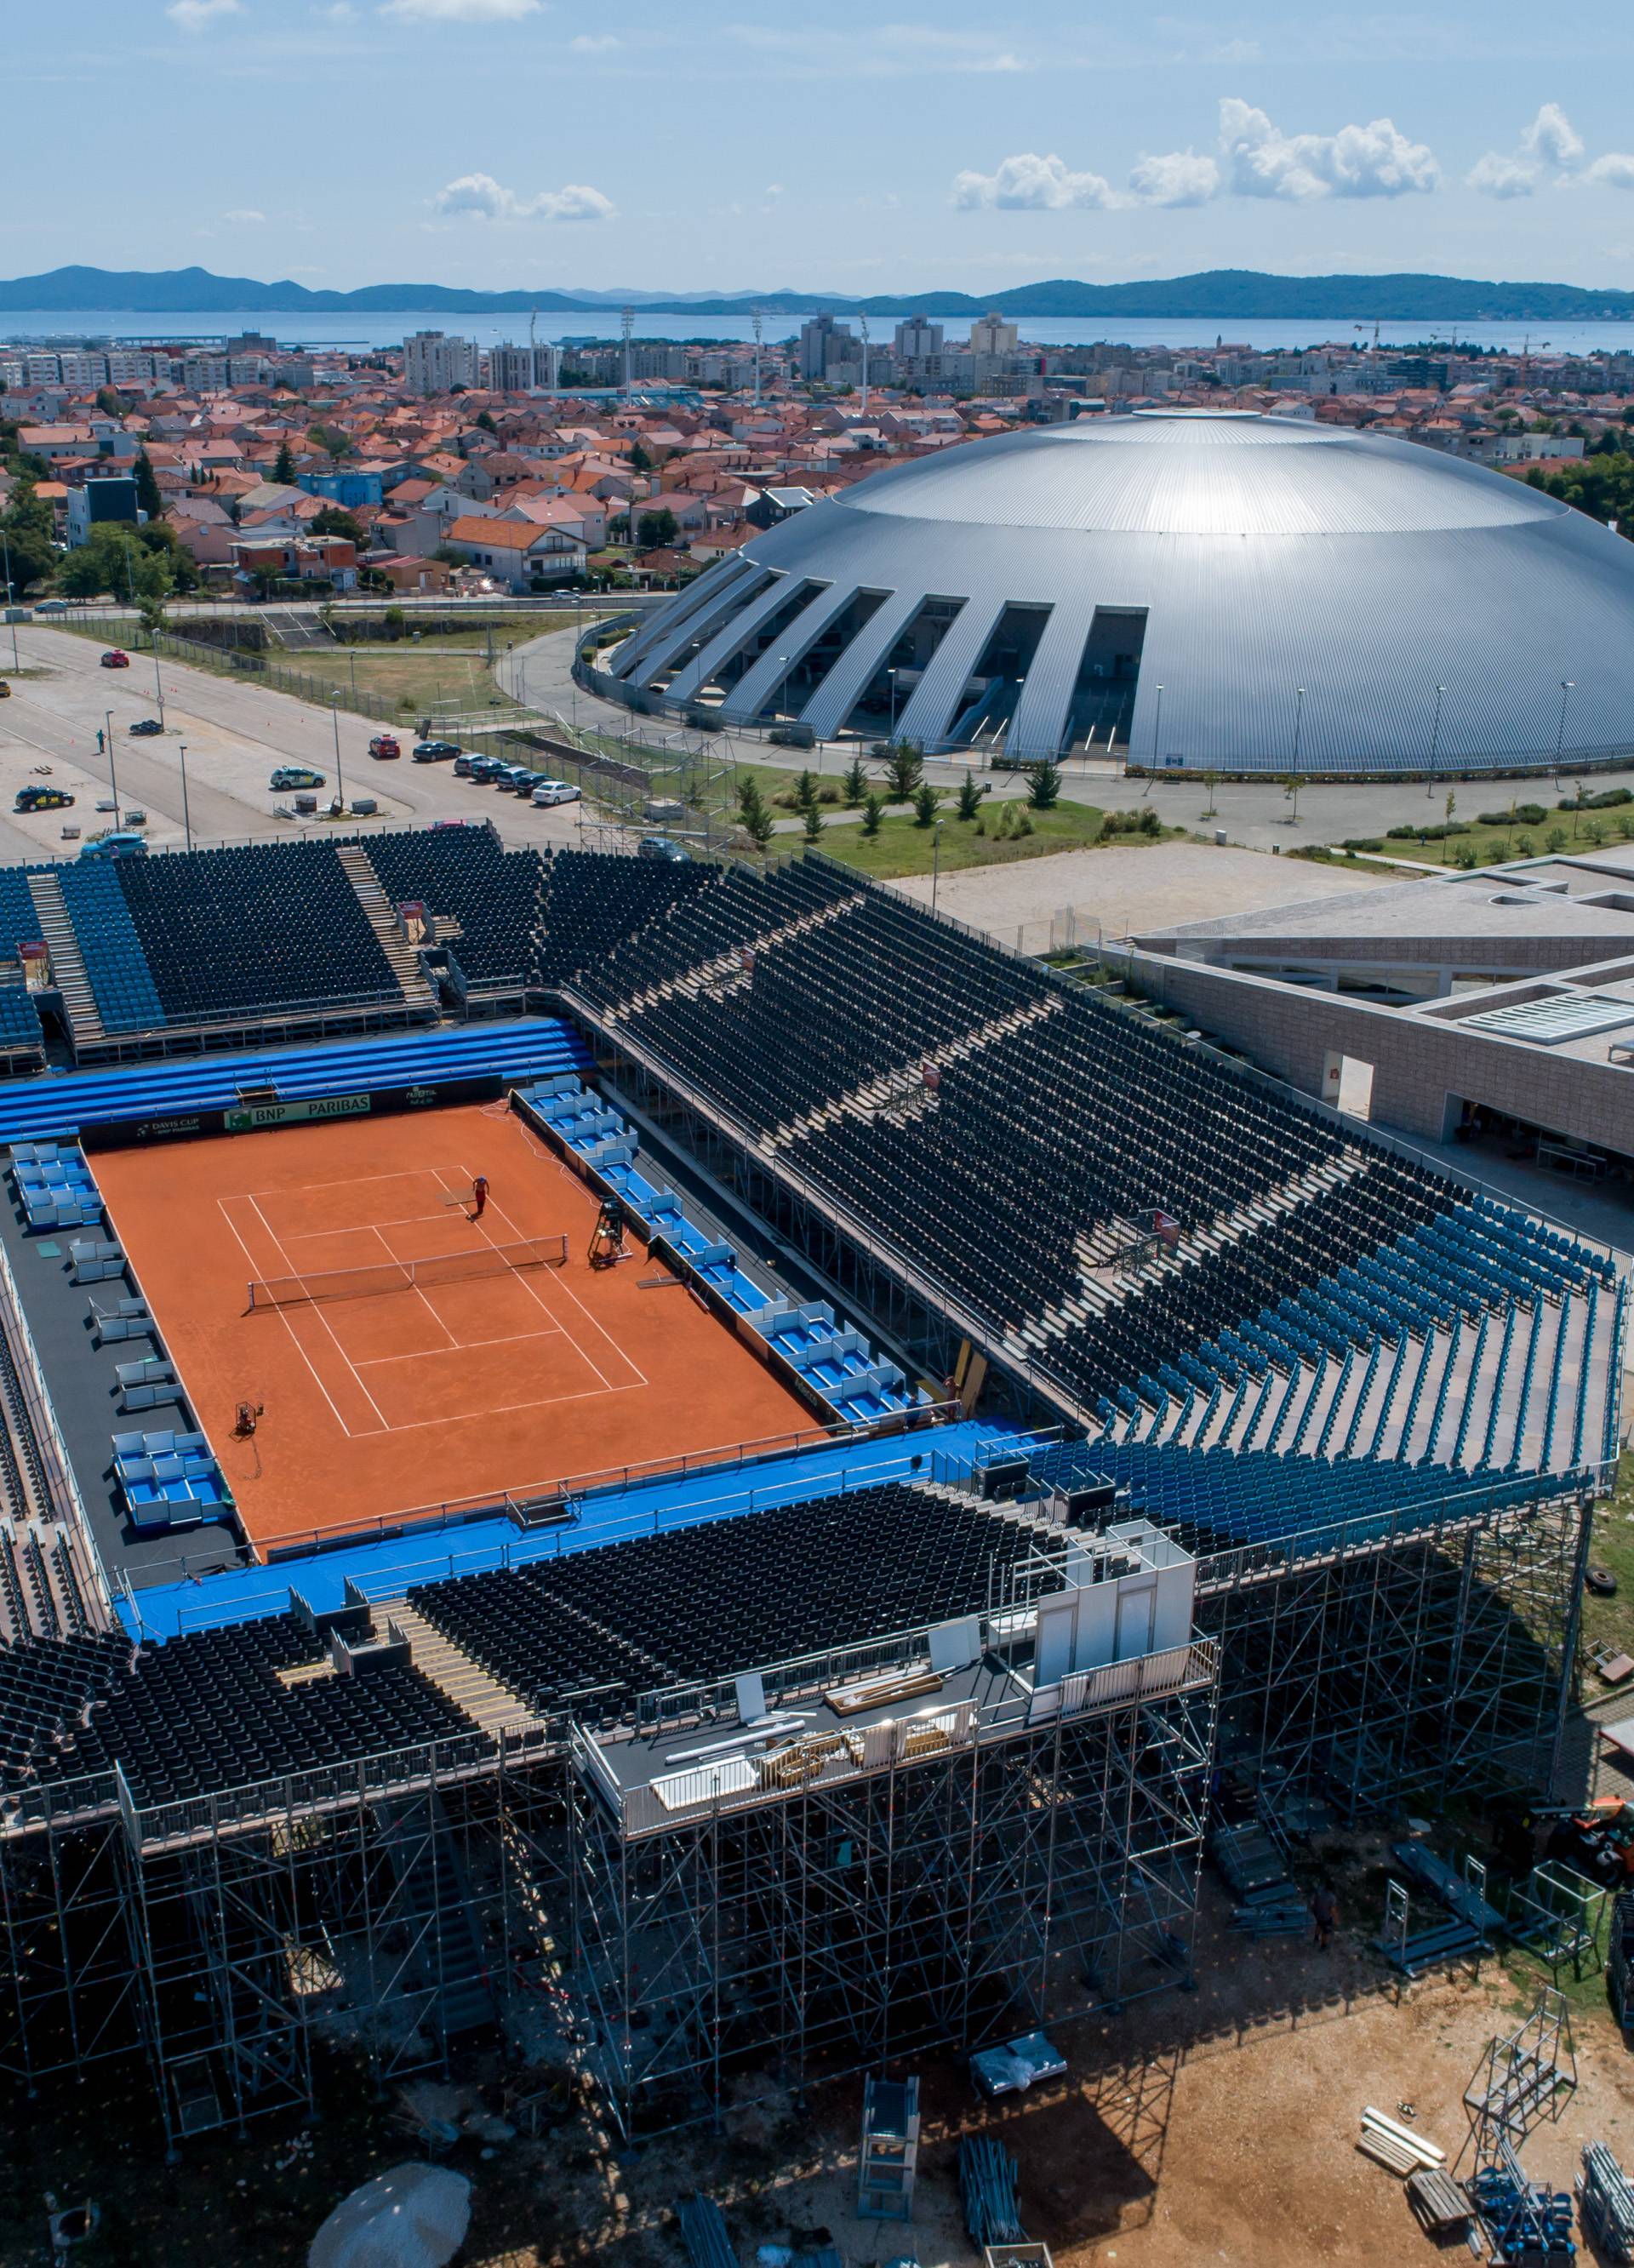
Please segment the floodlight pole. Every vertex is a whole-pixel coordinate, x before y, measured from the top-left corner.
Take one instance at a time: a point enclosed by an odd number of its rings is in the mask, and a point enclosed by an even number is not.
[[[105,739],[110,770],[110,786],[114,802],[115,827],[119,826],[121,815],[119,806],[119,799],[116,782],[116,770],[111,709],[105,711]]]
[[[1557,730],[1557,740],[1556,759],[1556,767],[1557,773],[1563,762],[1564,733],[1567,706],[1570,693],[1574,688],[1575,681],[1562,681],[1560,686],[1562,696]]]
[[[1432,795],[1436,780],[1439,750],[1439,739],[1443,702],[1446,688],[1439,684],[1436,689],[1436,697],[1429,772],[1426,788],[1427,799]]]
[[[181,744],[180,749],[180,772],[186,846],[189,852],[192,849],[186,761],[187,751],[186,744]]]
[[[1161,710],[1165,688],[1159,684],[1155,687],[1155,705],[1151,755],[1152,759],[1151,770],[1154,775],[1159,764],[1159,757]]]
[[[935,823],[933,844],[933,884],[931,905],[932,913],[936,912],[939,883],[939,853],[944,821],[938,818]]]
[[[341,747],[338,726],[338,691],[331,695],[331,705],[336,775],[336,796],[340,813],[343,814],[346,807],[344,793]]]

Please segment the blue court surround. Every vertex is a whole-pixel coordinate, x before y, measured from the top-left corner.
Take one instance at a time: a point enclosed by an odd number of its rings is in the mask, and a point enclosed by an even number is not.
[[[142,1123],[232,1108],[243,1088],[273,1086],[283,1101],[307,1101],[357,1093],[379,1093],[487,1077],[518,1080],[589,1068],[589,1050],[574,1027],[556,1018],[538,1017],[467,1025],[448,1032],[415,1032],[364,1040],[195,1057],[168,1057],[131,1065],[56,1074],[11,1083],[0,1090],[0,1142],[58,1138],[96,1127]]]
[[[933,1477],[933,1459],[967,1465],[996,1434],[992,1421],[968,1421],[781,1454],[739,1466],[730,1463],[587,1495],[573,1502],[571,1523],[526,1533],[500,1515],[434,1532],[423,1528],[408,1535],[139,1590],[115,1599],[121,1618],[133,1637],[161,1640],[188,1631],[226,1626],[286,1610],[291,1587],[320,1610],[342,1606],[349,1578],[374,1597],[392,1597],[410,1585],[533,1561],[883,1482]]]

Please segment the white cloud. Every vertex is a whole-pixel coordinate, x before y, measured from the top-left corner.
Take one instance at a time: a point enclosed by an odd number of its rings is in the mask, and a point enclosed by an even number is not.
[[[226,223],[242,225],[263,225],[266,217],[263,212],[254,209],[232,209],[223,214],[222,217]]]
[[[1140,202],[1166,207],[1195,206],[1207,202],[1218,193],[1220,170],[1212,158],[1189,150],[1154,156],[1143,156],[1132,170],[1129,181],[1133,196]]]
[[[1058,156],[1026,153],[1005,158],[990,175],[966,169],[954,177],[952,202],[961,210],[992,208],[1003,210],[1056,210],[1073,209],[1108,209],[1119,201],[1106,179],[1091,172],[1071,172]]]
[[[1541,106],[1532,124],[1524,130],[1521,138],[1524,150],[1562,171],[1574,170],[1585,157],[1585,144],[1557,103],[1549,102]]]
[[[570,43],[571,52],[583,55],[601,54],[618,49],[622,45],[621,40],[615,34],[600,35],[580,34],[574,37]]]
[[[1535,164],[1493,151],[1487,151],[1465,176],[1466,185],[1480,193],[1502,201],[1532,195],[1537,184],[1540,172]]]
[[[384,0],[381,13],[404,20],[471,24],[518,21],[538,11],[541,0]]]
[[[191,32],[204,30],[214,20],[243,13],[242,0],[172,0],[166,11],[181,30]]]
[[[1388,197],[1433,191],[1439,180],[1439,168],[1431,150],[1403,136],[1388,117],[1343,128],[1335,135],[1287,134],[1273,124],[1265,112],[1230,97],[1220,104],[1220,129],[1228,187],[1235,195],[1305,202],[1327,197]]]
[[[1620,153],[1607,153],[1593,162],[1587,169],[1587,178],[1593,181],[1627,190],[1634,190],[1634,154]]]
[[[571,184],[526,199],[485,173],[473,172],[445,185],[432,200],[434,210],[444,217],[472,217],[499,221],[596,221],[614,217],[615,209],[611,200],[592,186]]]

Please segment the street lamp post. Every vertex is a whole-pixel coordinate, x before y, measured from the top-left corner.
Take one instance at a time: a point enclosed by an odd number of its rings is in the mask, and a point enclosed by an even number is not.
[[[894,740],[897,709],[897,685],[898,671],[894,667],[887,670],[890,686],[890,737]]]
[[[331,696],[331,704],[336,775],[336,800],[339,812],[343,814],[346,806],[344,793],[340,738],[338,725],[338,692]]]
[[[936,911],[939,883],[939,852],[944,822],[939,819],[935,822],[933,845],[933,884],[931,907],[932,911]]]
[[[186,846],[190,852],[192,847],[186,760],[187,753],[186,744],[181,744],[180,748],[180,773]]]
[[[1303,703],[1306,696],[1306,690],[1302,686],[1296,688],[1296,725],[1293,746],[1292,771],[1297,777],[1301,753]]]
[[[1436,696],[1429,771],[1426,788],[1427,798],[1432,795],[1435,784],[1439,754],[1439,740],[1443,703],[1446,688],[1439,684],[1436,689]]]
[[[1158,769],[1159,759],[1161,710],[1165,688],[1163,685],[1159,684],[1155,687],[1155,706],[1151,754],[1152,773]]]
[[[158,718],[161,732],[164,728],[164,698],[160,670],[159,632],[156,624],[152,632],[152,643],[155,670],[156,698],[158,710]]]
[[[116,780],[116,770],[111,708],[105,712],[105,740],[110,770],[110,787],[114,806],[115,827],[119,824],[121,816]]]
[[[1575,688],[1575,681],[1561,681],[1560,687],[1562,696],[1557,729],[1557,738],[1556,759],[1556,769],[1558,773],[1563,758],[1567,706],[1570,692]]]

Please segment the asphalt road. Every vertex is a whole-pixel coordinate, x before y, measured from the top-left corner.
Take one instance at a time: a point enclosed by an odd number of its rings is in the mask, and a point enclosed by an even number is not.
[[[262,687],[165,660],[160,665],[166,731],[158,738],[130,740],[129,724],[158,714],[152,658],[135,653],[129,670],[103,670],[93,642],[36,623],[18,630],[22,672],[0,709],[0,858],[8,861],[75,856],[79,844],[62,837],[63,821],[79,824],[85,837],[114,821],[95,806],[113,799],[108,758],[97,748],[97,732],[110,711],[120,803],[148,812],[148,839],[163,847],[184,842],[181,748],[187,749],[187,807],[195,846],[313,831],[332,823],[277,816],[291,798],[269,789],[269,774],[279,763],[307,763],[326,776],[325,801],[339,777],[348,794],[372,794],[382,806],[379,818],[355,823],[364,831],[452,817],[489,817],[509,844],[577,841],[578,806],[543,811],[453,775],[450,766],[375,762],[366,753],[373,732],[395,728],[345,711],[331,713]],[[66,787],[77,798],[73,811],[18,816],[11,810],[18,788],[37,778]]]
[[[1446,793],[1454,793],[1459,818],[1472,819],[1483,809],[1505,809],[1511,801],[1552,803],[1575,792],[1576,780],[1473,778],[1450,772],[1428,786],[1425,782],[1300,784],[1296,805],[1278,780],[1219,784],[1213,795],[1197,781],[1129,778],[1116,767],[1100,762],[1064,766],[1064,797],[1109,809],[1154,805],[1163,823],[1211,836],[1218,829],[1233,844],[1271,851],[1384,835],[1391,825],[1442,821]],[[557,631],[516,648],[512,690],[533,705],[554,710],[585,726],[622,733],[632,724],[629,711],[581,692],[571,680],[572,636]],[[855,750],[850,744],[806,753],[773,747],[755,734],[726,734],[743,759],[796,772],[806,766],[832,774],[848,765]],[[968,761],[959,756],[927,762],[927,774],[937,784],[959,784]],[[1621,770],[1592,775],[1590,791],[1634,786],[1633,762]],[[1014,773],[992,773],[994,792],[1020,791]],[[643,720],[650,735],[680,729],[678,723]],[[1404,843],[1403,857],[1435,858]]]

